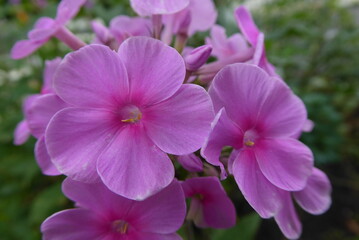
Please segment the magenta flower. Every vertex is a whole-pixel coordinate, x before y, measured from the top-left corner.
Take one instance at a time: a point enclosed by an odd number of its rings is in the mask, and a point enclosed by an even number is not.
[[[45,142],[45,130],[50,120],[57,111],[69,106],[55,94],[52,88],[52,79],[61,61],[61,58],[57,58],[50,61],[46,61],[45,65],[46,65],[44,73],[44,82],[41,90],[41,94],[30,95],[24,102],[24,107],[23,111],[25,116],[24,120],[20,122],[18,126],[15,130],[15,144],[19,145],[25,142],[30,135],[30,134],[38,139],[35,146],[35,158],[40,168],[45,175],[59,175],[60,173],[53,164],[48,154]]]
[[[197,70],[206,63],[211,54],[212,50],[212,47],[208,45],[204,45],[194,49],[190,52],[188,54],[184,54],[183,53],[186,66],[187,71],[188,71],[192,72]]]
[[[303,190],[296,192],[291,193],[289,192],[283,192],[281,196],[282,200],[284,204],[278,213],[275,217],[275,219],[281,230],[286,237],[290,239],[298,239],[301,234],[302,227],[291,198],[291,194],[298,204],[306,211],[312,214],[318,215],[323,213],[327,211],[331,204],[331,186],[330,182],[328,178],[323,172],[316,168],[314,168],[313,173],[308,179],[307,186]]]
[[[187,36],[191,36],[195,33],[199,31],[206,31],[210,29],[215,23],[217,19],[217,13],[216,8],[212,0],[190,0],[188,6],[179,12],[172,14],[165,15],[163,19],[166,27],[166,31],[168,31],[174,34],[186,34]]]
[[[267,218],[275,215],[281,206],[280,191],[296,191],[301,190],[305,187],[308,177],[312,174],[313,156],[309,148],[296,139],[290,137],[295,133],[300,130],[306,119],[306,110],[302,101],[292,93],[290,89],[281,81],[271,77],[261,69],[253,65],[245,64],[233,64],[222,69],[216,76],[209,90],[217,115],[215,120],[212,124],[212,130],[209,137],[202,150],[202,156],[210,163],[222,168],[222,178],[225,174],[224,165],[219,159],[223,146],[233,146],[235,156],[231,156],[228,163],[228,167],[233,174],[238,185],[244,196],[251,205],[262,217]]]
[[[134,11],[141,16],[161,15],[164,14],[172,14],[180,11],[185,8],[189,4],[189,0],[165,0],[167,1],[159,0],[131,0],[131,5]]]
[[[255,52],[252,61],[252,63],[260,67],[266,71],[269,75],[279,77],[275,71],[275,67],[267,60],[264,43],[264,34],[261,32],[259,30],[254,22],[250,13],[244,6],[242,6],[236,9],[235,14],[236,20],[241,31],[253,48],[255,48]]]
[[[28,33],[28,40],[22,40],[17,42],[14,46],[11,51],[11,57],[14,59],[20,59],[25,57],[31,54],[51,39],[50,38],[54,36],[56,37],[68,45],[73,49],[77,49],[85,45],[82,41],[78,40],[75,36],[64,27],[70,19],[72,19],[78,12],[83,4],[85,4],[86,0],[62,0],[58,6],[56,18],[54,19],[47,17],[43,17],[39,19],[35,24],[33,29]]]
[[[236,223],[236,211],[232,202],[226,193],[217,177],[200,177],[188,179],[182,183],[182,186],[186,196],[187,197],[191,198],[191,203],[187,218],[193,220],[196,226],[203,228],[211,227],[212,228],[228,228],[233,227]]]
[[[88,184],[67,179],[63,183],[63,191],[65,195],[75,202],[78,208],[65,210],[54,214],[45,220],[41,226],[44,240],[61,240],[65,239],[72,240],[113,240],[117,239],[136,240],[180,240],[181,238],[175,233],[181,226],[185,218],[186,208],[184,194],[179,183],[175,180],[167,187],[160,192],[150,197],[143,201],[133,201],[117,195],[112,192],[101,183]]]
[[[200,148],[210,130],[210,123],[213,119],[212,103],[206,91],[197,85],[188,84],[182,85],[185,75],[185,67],[183,59],[176,50],[155,39],[144,37],[133,37],[124,42],[117,53],[104,46],[98,45],[88,46],[68,55],[63,61],[54,80],[55,91],[63,100],[74,107],[63,110],[54,116],[47,129],[46,137],[49,153],[60,172],[76,180],[87,182],[96,182],[100,177],[107,187],[116,193],[131,199],[144,199],[165,187],[174,179],[174,168],[167,154],[182,155],[192,153]]]

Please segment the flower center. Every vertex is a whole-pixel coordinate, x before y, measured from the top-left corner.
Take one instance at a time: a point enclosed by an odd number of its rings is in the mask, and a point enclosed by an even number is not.
[[[201,194],[198,193],[194,195],[194,199],[195,198],[202,201],[204,198],[205,197]]]
[[[245,132],[243,140],[243,144],[247,147],[251,147],[255,146],[255,142],[258,137],[257,131],[253,129],[250,129]]]
[[[135,123],[141,120],[142,118],[142,114],[139,108],[133,105],[129,105],[127,106],[126,106],[120,110],[121,121],[125,123]]]
[[[113,222],[112,223],[112,227],[113,231],[117,232],[121,234],[126,234],[128,230],[128,226],[129,226],[127,222],[122,220],[117,220]]]

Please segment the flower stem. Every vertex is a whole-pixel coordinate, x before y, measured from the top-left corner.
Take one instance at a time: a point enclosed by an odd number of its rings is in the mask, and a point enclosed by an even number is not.
[[[57,38],[64,43],[69,47],[74,50],[77,50],[86,45],[86,43],[85,43],[76,36],[69,30],[65,27],[62,27],[56,32],[55,37]]]

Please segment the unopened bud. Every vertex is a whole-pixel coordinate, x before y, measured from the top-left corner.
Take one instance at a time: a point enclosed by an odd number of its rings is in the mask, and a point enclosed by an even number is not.
[[[204,45],[197,48],[196,48],[189,54],[185,57],[186,68],[187,70],[192,72],[197,70],[206,63],[212,51],[212,47],[208,45]]]

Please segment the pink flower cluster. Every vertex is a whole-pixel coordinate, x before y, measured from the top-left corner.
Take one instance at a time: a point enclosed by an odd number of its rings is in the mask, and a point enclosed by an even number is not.
[[[258,30],[249,12],[241,5],[234,14],[240,32],[228,38],[223,27],[216,25],[217,11],[212,0],[131,0],[131,6],[140,17],[117,16],[108,27],[98,22],[91,22],[95,37],[91,44],[86,44],[65,28],[65,24],[75,16],[85,0],[61,0],[55,19],[41,18],[29,34],[29,39],[17,42],[12,50],[12,57],[16,59],[28,56],[54,36],[75,50],[64,57],[46,62],[43,87],[40,94],[29,96],[24,102],[24,118],[15,130],[15,144],[23,144],[31,134],[38,139],[35,148],[35,155],[42,172],[47,175],[66,175],[67,179],[63,182],[63,193],[76,204],[76,208],[56,213],[45,220],[41,227],[44,239],[81,239],[176,240],[181,238],[176,232],[186,220],[199,228],[230,228],[236,224],[236,209],[220,182],[232,174],[240,191],[251,206],[263,218],[274,217],[284,235],[291,239],[298,239],[301,233],[301,224],[295,211],[292,198],[306,211],[313,214],[321,214],[330,207],[331,186],[327,176],[313,165],[313,153],[298,138],[308,125],[307,112],[303,103],[280,77],[267,59],[264,44],[264,34]],[[187,40],[197,32],[209,30],[210,34],[204,46],[187,46]],[[188,174],[176,179],[178,169],[186,170]],[[232,149],[229,157],[222,151],[225,146]],[[189,209],[186,215],[186,198],[190,199]],[[207,63],[211,55],[216,60]]]

